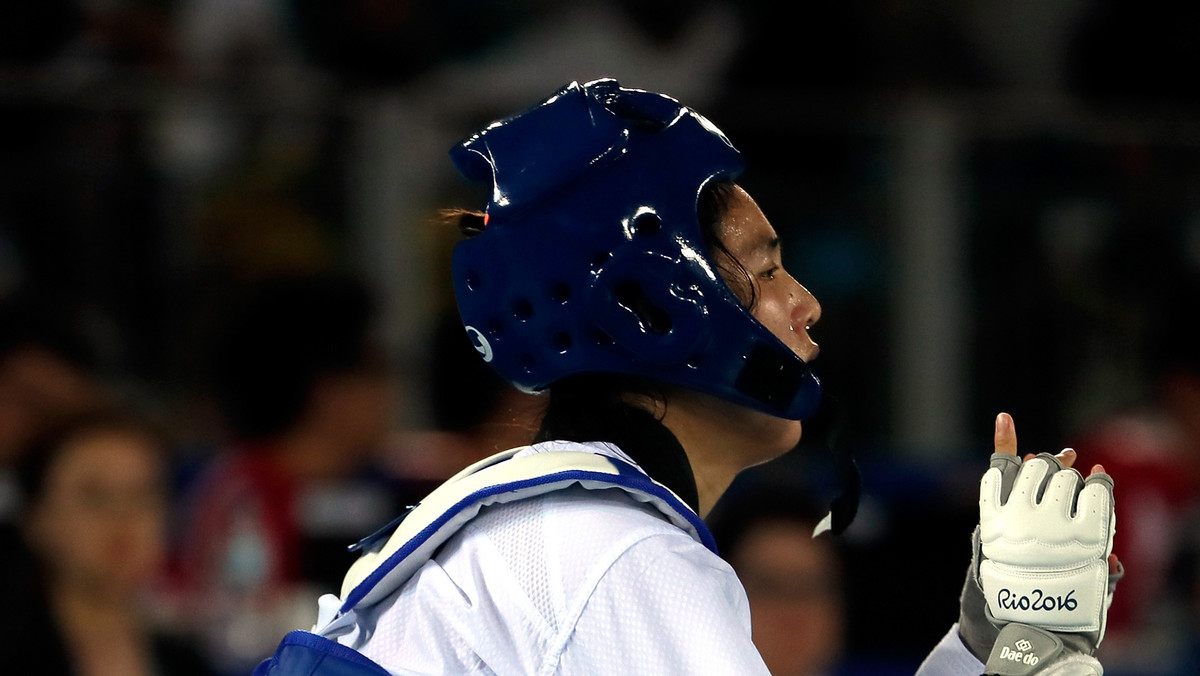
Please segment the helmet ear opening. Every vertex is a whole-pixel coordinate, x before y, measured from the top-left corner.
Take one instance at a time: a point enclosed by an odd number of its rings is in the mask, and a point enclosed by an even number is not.
[[[644,332],[659,335],[669,334],[673,327],[673,322],[670,314],[651,300],[638,282],[631,280],[623,280],[615,285],[613,295],[618,304],[630,312],[636,317]]]
[[[658,335],[670,334],[673,324],[670,313],[655,304],[646,293],[640,284],[632,280],[617,281],[617,286],[612,289],[614,300],[626,310],[630,311],[641,325],[643,333]]]

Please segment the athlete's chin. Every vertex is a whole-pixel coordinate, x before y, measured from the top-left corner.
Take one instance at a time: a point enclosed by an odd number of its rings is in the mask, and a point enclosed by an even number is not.
[[[787,420],[776,447],[777,457],[786,453],[793,449],[799,444],[803,434],[803,427],[801,421],[797,420]]]
[[[758,447],[762,450],[760,458],[756,458],[755,466],[775,459],[794,449],[799,444],[803,431],[801,421],[768,416],[769,419],[757,427],[759,439]]]

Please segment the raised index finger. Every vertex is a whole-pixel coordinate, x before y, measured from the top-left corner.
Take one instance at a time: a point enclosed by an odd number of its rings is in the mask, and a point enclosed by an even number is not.
[[[994,441],[995,451],[990,458],[989,467],[999,472],[999,482],[990,470],[981,484],[981,509],[988,495],[997,507],[1006,503],[1015,480],[1020,471],[1022,463],[1017,456],[1017,442],[1014,422],[1008,413],[1000,413],[997,417],[995,423]]]
[[[996,418],[995,423],[994,440],[995,452],[1011,455],[1015,457],[1017,454],[1017,440],[1014,422],[1011,416],[1007,413],[1001,411]]]

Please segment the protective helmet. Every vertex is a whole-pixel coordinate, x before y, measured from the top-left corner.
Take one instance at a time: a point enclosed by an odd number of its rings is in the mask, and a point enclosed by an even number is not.
[[[616,80],[604,79],[585,84],[571,83],[529,111],[494,123],[451,149],[451,159],[466,178],[491,186],[483,233],[455,245],[452,271],[458,305],[466,330],[480,354],[500,375],[524,391],[539,392],[566,376],[588,373],[631,374],[704,392],[784,418],[802,419],[814,411],[820,399],[820,384],[801,359],[751,315],[720,277],[701,234],[697,206],[700,193],[711,181],[732,181],[743,169],[742,157],[720,130],[700,115],[665,95],[620,87]]]

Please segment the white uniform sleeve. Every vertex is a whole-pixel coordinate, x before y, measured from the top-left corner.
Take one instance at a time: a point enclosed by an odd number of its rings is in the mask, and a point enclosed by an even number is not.
[[[579,611],[577,622],[561,653],[556,674],[769,674],[751,639],[749,609],[745,593],[731,568],[697,543],[683,536],[658,535],[640,540],[619,556],[603,575]]]
[[[975,657],[962,642],[958,632],[958,624],[956,623],[927,657],[917,671],[915,676],[977,676],[983,672],[985,665]]]

